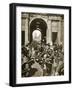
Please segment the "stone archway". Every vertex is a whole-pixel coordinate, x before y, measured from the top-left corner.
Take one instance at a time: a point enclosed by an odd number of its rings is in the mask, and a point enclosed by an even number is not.
[[[41,40],[43,40],[46,36],[47,25],[45,21],[43,19],[39,18],[36,18],[33,20],[32,21],[30,24],[30,37],[29,35],[30,39],[30,41],[31,43],[33,39],[32,35],[33,31],[37,30],[41,32]],[[45,38],[45,40],[46,40],[46,39]]]

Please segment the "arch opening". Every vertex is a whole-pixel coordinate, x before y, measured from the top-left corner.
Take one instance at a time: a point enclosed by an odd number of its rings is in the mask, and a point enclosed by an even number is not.
[[[33,36],[36,37],[36,39],[39,39],[36,41],[40,41],[39,40],[41,41],[44,40],[46,43],[46,34],[47,26],[46,22],[42,19],[41,18],[37,18],[33,20],[30,24],[30,42],[34,41],[33,40]],[[37,38],[35,33],[37,33],[37,37],[38,36]],[[33,34],[34,34],[34,35],[33,35]]]
[[[35,41],[40,42],[41,40],[41,32],[38,30],[34,30],[32,33],[32,37],[33,41]]]

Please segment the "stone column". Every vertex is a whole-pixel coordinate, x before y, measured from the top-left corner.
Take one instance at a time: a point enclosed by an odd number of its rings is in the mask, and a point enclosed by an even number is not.
[[[23,45],[25,44],[25,19],[23,17],[21,21],[21,35],[23,35],[23,36],[21,36],[21,39],[23,39],[21,40],[22,42],[20,43]],[[23,33],[24,33],[24,36]],[[23,40],[23,41],[22,40]]]
[[[64,21],[62,21],[62,30],[61,35],[62,33],[61,38],[62,36],[61,40],[63,45],[64,45]]]
[[[64,21],[61,21],[61,40],[63,48],[62,50],[64,50]]]
[[[25,21],[25,46],[28,42],[28,18],[26,18]]]
[[[58,24],[58,43],[60,46],[61,42],[61,21],[59,21]]]
[[[46,43],[50,43],[52,46],[52,33],[51,28],[52,30],[51,25],[51,20],[48,20],[47,25],[47,29],[46,36],[47,34]]]

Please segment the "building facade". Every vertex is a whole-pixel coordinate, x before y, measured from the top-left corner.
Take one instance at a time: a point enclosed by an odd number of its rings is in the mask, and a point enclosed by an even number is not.
[[[21,25],[22,39],[22,45],[26,45],[27,43],[32,42],[33,38],[33,32],[36,30],[40,31],[41,35],[40,33],[41,37],[42,40],[45,39],[47,44],[48,42],[49,44],[52,45],[55,43],[60,45],[61,44],[65,45],[64,44],[64,15],[52,14],[48,14],[34,13],[21,13]]]

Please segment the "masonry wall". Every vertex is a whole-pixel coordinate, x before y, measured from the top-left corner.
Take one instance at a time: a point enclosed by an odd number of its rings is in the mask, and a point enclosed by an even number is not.
[[[25,41],[24,39],[25,43],[26,44],[30,42],[30,36],[29,38],[30,34],[30,26],[31,22],[37,18],[40,18],[44,20],[47,25],[46,36],[46,43],[50,43],[52,45],[53,44],[52,39],[53,35],[52,37],[52,32],[57,32],[57,36],[56,41],[57,44],[64,44],[64,16],[63,15],[59,15],[47,14],[35,14],[31,13],[33,14],[29,13],[22,13],[21,16],[21,31],[24,31],[25,33],[25,38],[24,36]]]

